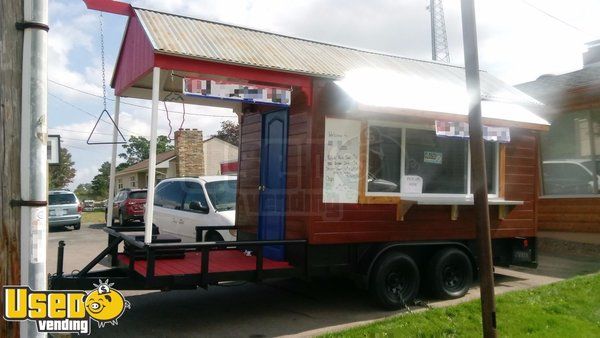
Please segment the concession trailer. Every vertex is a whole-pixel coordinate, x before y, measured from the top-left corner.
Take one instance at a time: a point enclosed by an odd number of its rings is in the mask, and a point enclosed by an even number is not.
[[[401,308],[425,288],[443,299],[464,296],[477,274],[476,235],[469,153],[465,75],[462,67],[333,45],[214,22],[126,6],[106,5],[92,8],[130,16],[112,82],[118,102],[121,96],[153,100],[152,127],[156,128],[158,101],[172,93],[182,94],[185,103],[232,108],[239,118],[240,134],[236,219],[236,242],[202,242],[203,232],[220,227],[197,227],[197,243],[184,243],[152,226],[154,168],[152,156],[150,162],[145,228],[107,226],[108,247],[76,274],[66,276],[62,271],[63,243],[60,247],[58,272],[50,278],[52,288],[84,288],[101,278],[109,278],[117,289],[175,289],[203,287],[231,280],[259,281],[275,277],[309,277],[339,273],[359,281],[384,308]],[[494,264],[536,266],[536,199],[539,189],[538,132],[548,129],[548,123],[534,114],[542,104],[482,70],[482,103]],[[103,270],[91,269],[107,255],[111,255],[112,268]]]

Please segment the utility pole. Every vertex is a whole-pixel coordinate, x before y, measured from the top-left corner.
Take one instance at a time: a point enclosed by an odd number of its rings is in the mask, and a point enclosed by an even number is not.
[[[481,106],[481,98],[478,53],[474,0],[462,0],[461,5],[465,63],[466,84],[469,100],[469,127],[472,175],[472,185],[474,189],[474,201],[475,205],[480,279],[480,287],[484,338],[496,337],[496,318],[492,256],[491,243],[487,183],[485,163]]]
[[[47,208],[48,185],[47,174],[48,170],[47,163],[47,42],[48,20],[48,0],[24,0],[23,21],[18,23],[18,27],[24,31],[23,43],[22,92],[21,100],[22,104],[20,156],[21,188],[21,198],[13,204],[20,206],[21,216],[21,284],[29,286],[33,290],[47,290],[46,259],[47,231],[48,227]],[[28,321],[20,326],[21,337],[46,337],[47,334],[38,332],[34,321]]]
[[[11,207],[11,201],[20,199],[20,172],[19,168],[20,150],[21,104],[22,80],[22,58],[23,32],[16,28],[15,22],[23,20],[23,0],[2,0],[0,4],[0,64],[0,140],[1,144],[0,149],[0,215],[1,219],[0,238],[0,286],[20,284],[20,221],[21,217],[19,208]],[[19,323],[0,320],[0,337],[19,337]]]
[[[447,36],[444,14],[443,4],[443,0],[430,0],[429,11],[430,11],[431,31],[432,55],[432,60],[448,63],[450,62],[450,56],[448,47]]]

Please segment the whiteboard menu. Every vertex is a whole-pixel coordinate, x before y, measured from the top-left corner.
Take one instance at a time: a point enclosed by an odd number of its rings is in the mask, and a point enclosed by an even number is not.
[[[359,169],[359,160],[360,138],[361,125],[360,121],[326,118],[325,125],[324,156],[323,185],[323,203],[358,203]]]

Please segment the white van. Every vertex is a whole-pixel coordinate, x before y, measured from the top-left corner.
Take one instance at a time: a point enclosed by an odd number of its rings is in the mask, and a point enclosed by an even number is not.
[[[161,181],[155,188],[153,221],[161,233],[169,233],[182,238],[183,242],[191,242],[196,240],[195,226],[235,226],[235,211],[237,176],[202,176],[200,177],[172,178]],[[203,241],[231,241],[236,239],[235,230],[210,230],[203,233],[202,237]]]

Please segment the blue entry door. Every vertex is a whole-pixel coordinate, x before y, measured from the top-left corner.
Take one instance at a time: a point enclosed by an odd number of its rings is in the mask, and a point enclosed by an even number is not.
[[[285,236],[285,203],[286,181],[287,145],[288,133],[288,110],[279,110],[264,114],[262,124],[262,138],[260,170],[260,176],[259,221],[258,236],[260,240],[283,240]],[[284,260],[284,245],[275,245],[264,247],[264,257],[276,260]]]

